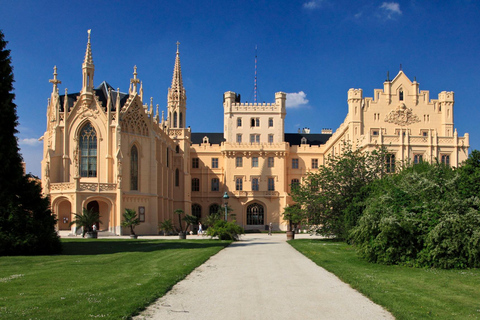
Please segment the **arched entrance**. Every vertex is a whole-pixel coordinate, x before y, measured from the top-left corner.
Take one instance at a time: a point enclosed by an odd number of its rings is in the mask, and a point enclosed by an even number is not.
[[[58,220],[58,229],[61,230],[70,230],[71,216],[71,203],[67,200],[65,200],[58,203],[56,212]]]
[[[100,224],[97,224],[97,230],[104,231],[105,231],[109,230],[110,214],[110,209],[109,204],[105,202],[100,200],[94,200],[87,203],[86,208],[88,210],[92,209],[95,212],[99,212],[100,214]]]
[[[246,218],[246,222],[247,226],[255,226],[264,225],[265,219],[265,213],[264,206],[259,203],[255,202],[247,206]]]

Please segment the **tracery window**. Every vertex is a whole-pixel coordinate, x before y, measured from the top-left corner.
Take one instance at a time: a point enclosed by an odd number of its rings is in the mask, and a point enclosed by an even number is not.
[[[91,125],[90,123],[87,123],[80,132],[79,147],[80,145],[80,173],[81,177],[97,177],[97,137],[95,129]]]
[[[131,159],[130,185],[130,189],[133,190],[138,190],[138,150],[137,148],[134,144],[131,149],[130,155]]]
[[[250,204],[247,208],[247,225],[263,225],[264,223],[264,206],[258,203],[252,203],[254,204]]]

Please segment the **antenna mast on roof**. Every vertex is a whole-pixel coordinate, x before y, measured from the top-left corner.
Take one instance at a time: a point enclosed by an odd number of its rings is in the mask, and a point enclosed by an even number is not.
[[[257,103],[257,44],[255,47],[255,71],[254,88],[254,103]]]

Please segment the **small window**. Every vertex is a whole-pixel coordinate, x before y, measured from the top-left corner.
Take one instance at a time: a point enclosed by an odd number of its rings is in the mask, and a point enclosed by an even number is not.
[[[179,175],[179,169],[176,169],[175,172],[175,186],[178,187],[179,185],[180,176]]]
[[[236,137],[236,142],[238,143],[242,143],[242,134],[237,134]]]
[[[291,189],[294,189],[299,187],[300,183],[299,179],[292,179],[291,182]]]
[[[272,144],[274,142],[274,138],[273,134],[269,134],[268,137],[268,143]]]
[[[218,158],[212,158],[212,168],[218,168]]]
[[[257,178],[253,178],[252,181],[252,191],[259,191],[259,179]]]
[[[192,158],[192,168],[199,168],[199,158]]]
[[[269,118],[268,121],[268,125],[269,127],[273,127],[273,118]]]
[[[421,154],[415,154],[414,157],[414,164],[418,164],[422,162],[423,162],[423,155]]]
[[[379,135],[379,131],[377,130],[372,130],[372,136],[378,136]]]
[[[269,168],[273,168],[274,166],[274,157],[268,157],[268,161],[267,163]]]
[[[258,167],[259,165],[258,161],[258,157],[252,157],[252,167]]]
[[[404,99],[404,94],[402,88],[399,92],[399,101],[403,101]]]
[[[303,145],[307,144],[307,138],[306,137],[302,137],[301,140],[301,144]]]
[[[200,182],[198,178],[193,178],[192,181],[192,191],[197,192],[201,190],[199,190],[200,188]]]
[[[213,178],[211,181],[211,191],[219,191],[219,179],[217,178]]]
[[[260,125],[260,119],[258,118],[251,118],[251,127],[259,127]]]
[[[298,169],[299,167],[299,159],[295,158],[296,159],[292,159],[292,169]]]
[[[238,117],[240,118],[237,118],[237,127],[241,127],[242,125],[242,118]]]
[[[312,169],[318,169],[318,159],[312,159]]]
[[[447,166],[450,166],[450,156],[448,155],[443,154],[442,156],[441,154],[441,163]]]
[[[243,178],[236,178],[236,180],[235,187],[237,191],[242,191],[243,189]]]
[[[236,167],[243,167],[243,158],[241,157],[236,157]]]
[[[177,154],[180,153],[180,148],[178,144],[176,147],[176,152]]]
[[[393,154],[388,154],[386,157],[386,172],[389,173],[394,173],[395,171],[395,155]]]
[[[274,191],[275,189],[275,183],[274,178],[268,178],[268,191]]]
[[[260,143],[260,135],[258,134],[251,134],[250,137],[250,142],[253,143]]]

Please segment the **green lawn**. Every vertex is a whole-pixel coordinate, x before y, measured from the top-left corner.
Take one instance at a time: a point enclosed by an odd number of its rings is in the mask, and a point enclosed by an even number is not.
[[[185,240],[181,241],[163,240],[134,240],[102,239],[98,240],[76,239],[62,239],[63,254],[54,256],[34,256],[0,257],[0,319],[88,319],[92,318],[113,319],[127,318],[136,313],[164,294],[177,282],[182,279],[198,266],[229,244],[229,241],[204,240]]]
[[[354,248],[344,243],[327,240],[311,240],[296,240],[288,242],[296,249],[320,266],[333,273],[372,300],[388,309],[397,319],[480,319],[480,269],[459,270],[422,269],[397,266],[380,265],[369,263],[357,257]]]

